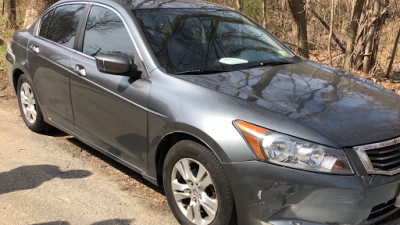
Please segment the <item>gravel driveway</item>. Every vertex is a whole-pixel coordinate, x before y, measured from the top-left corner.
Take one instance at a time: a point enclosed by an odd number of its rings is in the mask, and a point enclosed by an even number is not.
[[[158,225],[163,224],[177,224],[160,189],[146,181],[137,174],[104,156],[71,136],[59,131],[54,130],[44,135],[35,134],[26,128],[20,116],[16,99],[4,93],[0,90],[0,224],[5,225],[31,224],[54,225],[80,225],[91,224],[96,225],[117,224],[121,225],[134,224]]]

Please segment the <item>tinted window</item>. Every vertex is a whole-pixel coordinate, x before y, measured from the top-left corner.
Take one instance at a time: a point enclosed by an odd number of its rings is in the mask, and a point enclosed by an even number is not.
[[[97,55],[106,54],[121,53],[129,55],[133,59],[135,55],[135,52],[133,44],[128,32],[119,16],[110,10],[102,7],[97,6],[93,6],[89,15],[88,21],[86,27],[86,31],[84,39],[83,52],[88,55],[95,57]]]
[[[245,17],[233,11],[212,10],[202,9],[156,9],[152,10],[138,10],[134,11],[151,46],[161,65],[170,73],[179,73],[187,71],[220,71],[244,69],[250,67],[279,61],[288,60],[294,56],[288,51],[267,32]]]
[[[47,38],[53,41],[63,45],[70,48],[73,48],[78,26],[84,10],[84,5],[66,5],[64,6],[58,7],[55,11],[50,24],[47,34]]]
[[[41,24],[40,29],[39,36],[44,37],[46,37],[47,33],[51,18],[53,14],[54,10],[51,10],[51,11],[44,15],[41,20]]]

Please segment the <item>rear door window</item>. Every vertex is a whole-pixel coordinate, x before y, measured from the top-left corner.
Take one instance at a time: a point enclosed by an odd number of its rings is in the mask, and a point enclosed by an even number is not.
[[[73,48],[77,32],[78,27],[84,11],[85,5],[65,5],[57,8],[54,13],[52,17],[51,21],[49,25],[46,37],[50,40],[70,48]]]
[[[131,57],[133,60],[135,56],[135,49],[131,38],[123,22],[117,14],[110,10],[103,7],[97,6],[93,6],[90,12],[87,23],[86,28],[84,39],[83,48],[83,53],[84,53],[93,57],[103,54],[125,54]]]

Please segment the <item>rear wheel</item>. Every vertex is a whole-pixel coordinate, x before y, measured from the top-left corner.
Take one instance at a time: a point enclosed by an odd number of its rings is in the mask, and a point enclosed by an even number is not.
[[[17,88],[17,95],[20,109],[22,117],[24,121],[28,128],[35,132],[42,132],[47,130],[50,126],[46,123],[45,123],[43,119],[43,115],[40,108],[36,97],[32,88],[32,84],[29,78],[24,74],[19,77]]]
[[[175,216],[180,223],[186,225],[223,225],[234,224],[235,208],[230,184],[221,164],[215,155],[207,148],[195,142],[189,141],[181,141],[174,145],[168,153],[165,160],[163,171],[163,182],[166,195],[170,206]]]

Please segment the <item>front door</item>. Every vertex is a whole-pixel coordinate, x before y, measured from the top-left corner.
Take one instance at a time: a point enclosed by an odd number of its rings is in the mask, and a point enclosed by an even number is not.
[[[74,115],[74,128],[78,134],[92,143],[136,167],[142,169],[146,166],[147,154],[147,105],[151,84],[147,77],[146,71],[142,65],[127,29],[119,16],[112,10],[98,6],[92,6],[86,26],[83,40],[82,53],[75,53],[71,60],[72,69],[76,71],[71,78],[71,96]],[[140,79],[129,76],[105,74],[98,71],[94,57],[103,54],[127,54],[143,73]]]

